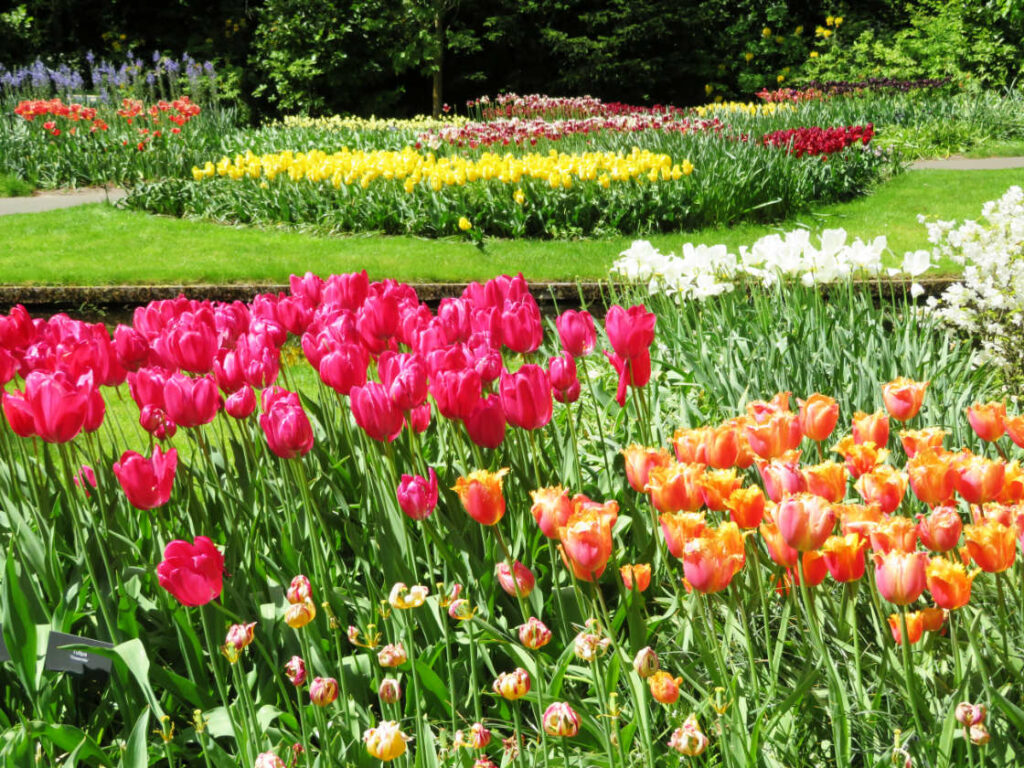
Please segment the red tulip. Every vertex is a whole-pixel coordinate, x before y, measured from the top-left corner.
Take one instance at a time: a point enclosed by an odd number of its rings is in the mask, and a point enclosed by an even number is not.
[[[649,350],[645,349],[634,357],[624,358],[617,354],[613,355],[606,352],[606,356],[618,374],[618,384],[616,396],[616,401],[621,407],[625,407],[627,391],[629,387],[638,388],[646,386],[650,379],[651,373],[651,360]]]
[[[192,378],[179,374],[173,374],[164,384],[164,397],[165,409],[169,417],[179,426],[187,428],[195,427],[211,422],[215,417],[221,403],[217,385],[213,378],[208,377]]]
[[[17,391],[3,394],[3,410],[13,430],[22,437],[36,435],[48,442],[61,443],[71,440],[83,429],[89,410],[89,400],[92,389],[91,376],[87,374],[86,379],[74,385],[62,372],[50,373],[31,371],[26,377],[24,393]],[[27,430],[31,419],[31,431]]]
[[[114,332],[113,340],[114,352],[119,363],[126,371],[135,371],[146,364],[150,353],[149,345],[143,335],[130,326],[124,325],[118,325]]]
[[[205,308],[195,313],[185,313],[166,329],[165,335],[157,340],[157,347],[162,354],[175,362],[180,369],[193,373],[204,374],[212,371],[217,351],[217,332],[212,312]]]
[[[432,467],[428,469],[429,479],[416,475],[403,474],[396,493],[400,508],[406,515],[415,520],[422,520],[430,516],[437,504],[438,496],[437,476]]]
[[[221,595],[224,564],[223,556],[210,539],[204,536],[196,536],[193,544],[180,540],[171,541],[165,548],[163,559],[156,568],[160,585],[185,606],[195,607],[205,605]]]
[[[351,410],[356,422],[370,437],[381,442],[390,442],[396,438],[401,431],[404,421],[402,412],[395,406],[383,384],[371,381],[360,387],[356,387],[351,390]]]
[[[256,405],[255,395],[252,387],[246,385],[227,398],[225,402],[225,411],[231,416],[236,419],[242,419],[246,418],[254,412]]]
[[[169,500],[176,472],[177,462],[177,451],[172,448],[165,455],[159,445],[153,447],[152,459],[147,459],[135,451],[125,451],[118,462],[114,463],[113,470],[130,504],[138,509],[147,510],[161,506]]]
[[[526,364],[513,374],[504,373],[501,377],[500,389],[501,403],[508,422],[523,429],[532,430],[544,427],[552,418],[552,399],[550,385],[546,372],[539,366],[532,364]]]
[[[592,352],[596,344],[596,333],[593,319],[589,312],[583,311],[567,310],[557,317],[555,322],[560,341],[563,349],[575,358],[588,355]]]
[[[352,389],[366,383],[366,374],[368,363],[368,356],[363,345],[351,343],[342,343],[319,359],[318,372],[324,383],[340,394],[346,396],[350,395]]]
[[[258,418],[271,451],[281,458],[290,459],[305,455],[313,447],[314,439],[311,425],[297,395],[279,387],[273,386],[263,391],[262,398],[263,414]]]
[[[581,391],[581,386],[577,376],[577,369],[574,358],[566,352],[559,356],[549,358],[549,378],[555,399],[563,403],[573,403],[579,398]]]
[[[446,418],[466,420],[481,401],[482,383],[479,373],[471,368],[462,368],[457,370],[443,370],[432,373],[430,392],[434,398],[440,413]]]
[[[501,399],[496,393],[479,400],[464,422],[470,439],[477,445],[486,448],[495,449],[504,441],[506,430],[506,420]]]
[[[536,350],[543,340],[543,328],[538,306],[532,296],[528,294],[516,302],[506,301],[501,316],[501,334],[504,345],[514,352],[525,354]]]
[[[648,351],[654,339],[656,319],[655,313],[647,311],[645,306],[641,305],[631,307],[627,310],[618,305],[612,305],[606,315],[606,330],[611,347],[621,360],[635,358]]]
[[[417,354],[384,352],[377,363],[381,382],[387,390],[394,405],[399,411],[406,412],[421,404],[427,397],[428,391],[427,368],[421,357]]]

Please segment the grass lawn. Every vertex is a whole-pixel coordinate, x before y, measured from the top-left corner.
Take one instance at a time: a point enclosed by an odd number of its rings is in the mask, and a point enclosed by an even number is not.
[[[50,212],[0,217],[0,282],[7,284],[70,284],[286,283],[288,275],[309,270],[322,274],[367,269],[372,279],[388,277],[406,281],[463,281],[522,271],[531,280],[600,279],[631,239],[623,237],[573,241],[489,240],[483,252],[463,240],[384,236],[321,237],[296,232],[237,228],[208,223],[155,217],[141,213],[121,211],[106,205],[90,205]],[[995,171],[915,170],[901,175],[865,198],[829,206],[775,225],[746,224],[730,228],[657,235],[649,238],[662,252],[679,251],[683,242],[724,243],[734,248],[768,234],[802,225],[816,230],[839,227],[865,239],[887,235],[894,265],[905,251],[928,247],[925,228],[915,220],[919,212],[946,219],[978,218],[983,203],[1001,196],[1010,185],[1023,181],[1021,169]]]

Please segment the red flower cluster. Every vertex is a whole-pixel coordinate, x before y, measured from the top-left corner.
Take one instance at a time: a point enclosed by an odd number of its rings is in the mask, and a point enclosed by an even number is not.
[[[475,100],[467,101],[466,105],[469,110],[479,110],[481,119],[485,121],[514,118],[543,120],[634,115],[651,115],[684,116],[687,110],[669,105],[656,104],[651,107],[629,105],[618,102],[605,103],[591,96],[569,97],[553,97],[537,94],[522,96],[514,94],[503,94],[492,100],[487,95]]]
[[[37,117],[45,117],[50,116],[63,118],[75,123],[84,121],[91,122],[90,133],[99,130],[105,131],[109,128],[106,122],[96,117],[97,109],[76,103],[65,105],[59,98],[49,100],[34,100],[22,101],[15,107],[14,113],[31,122]],[[43,125],[44,129],[55,136],[60,136],[61,130],[54,120],[48,120]],[[73,128],[68,132],[75,133]]]
[[[819,155],[828,156],[858,143],[866,145],[870,142],[874,134],[873,123],[858,125],[826,128],[816,127],[805,127],[776,131],[762,136],[763,146],[784,147],[791,154],[801,157],[806,155],[815,156]]]
[[[187,96],[169,102],[162,100],[147,108],[141,101],[125,98],[115,114],[130,125],[141,116],[153,126],[158,126],[163,117],[175,124],[170,133],[179,134],[182,127],[202,111],[200,106],[193,103]],[[72,123],[90,122],[90,133],[109,130],[109,124],[97,116],[97,109],[76,103],[65,104],[59,99],[22,101],[15,107],[14,113],[31,122],[37,117],[48,117],[64,119]],[[142,139],[136,146],[141,152],[153,138],[159,138],[161,131],[155,128],[139,128]],[[43,128],[53,136],[60,136],[62,132],[61,124],[54,118],[43,123]],[[74,135],[78,128],[65,126],[68,133]],[[128,141],[123,139],[122,144],[127,145]]]

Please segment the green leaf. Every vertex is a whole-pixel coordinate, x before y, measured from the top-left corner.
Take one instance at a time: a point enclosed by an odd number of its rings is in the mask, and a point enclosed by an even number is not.
[[[149,762],[147,741],[150,716],[150,710],[147,706],[142,712],[137,719],[127,743],[126,749],[121,761],[121,768],[148,768]]]

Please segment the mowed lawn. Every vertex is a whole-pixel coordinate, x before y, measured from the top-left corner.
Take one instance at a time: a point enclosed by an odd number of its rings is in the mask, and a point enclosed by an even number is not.
[[[483,251],[465,240],[386,236],[321,237],[294,231],[242,228],[121,211],[107,205],[90,205],[57,211],[0,217],[0,284],[102,285],[113,284],[282,283],[293,273],[313,272],[326,274],[366,269],[374,280],[387,277],[418,282],[461,282],[521,271],[530,280],[600,279],[631,240],[623,237],[561,241],[523,240],[487,240]],[[846,203],[834,204],[781,223],[664,234],[648,237],[663,252],[679,252],[683,243],[726,244],[734,249],[770,233],[805,225],[815,231],[839,226],[864,239],[887,235],[893,266],[900,262],[905,251],[928,247],[925,227],[917,221],[918,213],[945,219],[979,218],[983,203],[1000,197],[1010,185],[1024,183],[1022,169],[995,171],[914,170],[901,175],[868,196]]]

